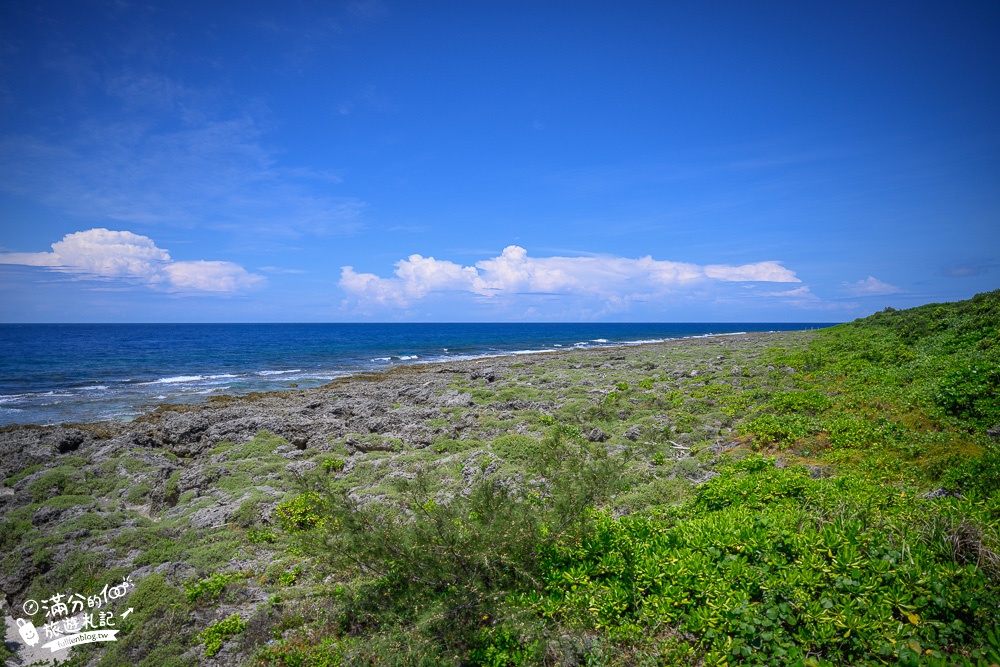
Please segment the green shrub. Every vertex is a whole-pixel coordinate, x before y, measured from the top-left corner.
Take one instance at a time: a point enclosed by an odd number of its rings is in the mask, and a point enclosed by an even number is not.
[[[814,424],[812,420],[797,414],[785,415],[778,415],[767,414],[739,424],[736,431],[742,435],[752,435],[759,444],[788,444],[806,436],[813,430]]]
[[[316,492],[306,492],[294,498],[279,504],[275,510],[274,514],[281,528],[287,532],[303,531],[322,526],[327,518],[321,514],[322,497]]]
[[[45,506],[52,507],[61,510],[70,509],[76,507],[90,507],[94,505],[95,501],[93,497],[88,495],[61,495],[49,499],[41,503]]]
[[[328,518],[319,530],[298,533],[303,551],[341,576],[350,571],[364,576],[345,598],[341,628],[344,635],[356,635],[365,628],[379,628],[364,641],[368,647],[395,645],[392,636],[405,637],[406,650],[426,656],[466,656],[487,649],[492,637],[482,634],[485,620],[506,619],[522,614],[509,606],[510,595],[534,588],[545,554],[563,541],[574,542],[587,530],[592,506],[621,487],[628,458],[609,458],[604,448],[582,442],[577,428],[556,425],[541,442],[510,437],[500,444],[513,452],[529,446],[536,449],[531,467],[545,482],[544,486],[519,488],[500,478],[482,477],[476,481],[467,497],[458,496],[439,503],[425,473],[400,484],[401,508],[375,503],[360,506],[344,492],[329,491],[323,503]],[[395,664],[408,664],[415,654]]]
[[[4,484],[5,486],[12,487],[22,479],[45,467],[41,464],[37,464],[28,467],[12,475],[5,479]]]
[[[634,514],[620,519],[607,514],[596,517],[596,530],[586,535],[581,546],[546,561],[547,593],[524,598],[541,614],[558,618],[637,646],[658,632],[677,627],[695,637],[707,664],[807,664],[811,655],[823,664],[909,664],[915,653],[960,660],[974,650],[982,658],[996,654],[996,633],[990,634],[1000,621],[1000,591],[990,575],[943,545],[952,544],[958,530],[972,530],[968,518],[943,523],[934,512],[914,511],[912,498],[901,501],[893,489],[873,489],[866,482],[840,483],[830,480],[811,480],[792,470],[777,470],[759,458],[740,469],[733,467],[701,488],[695,499],[670,522]]]
[[[152,488],[149,483],[145,481],[142,481],[129,487],[125,498],[131,503],[140,503],[147,499]]]
[[[511,434],[502,436],[492,441],[491,447],[495,454],[506,461],[518,464],[528,464],[537,457],[542,446],[540,442],[526,435]]]
[[[841,416],[824,421],[822,426],[828,432],[831,444],[837,447],[853,449],[861,449],[870,448],[886,444],[892,444],[898,439],[902,432],[900,427],[884,419],[871,420],[849,416]]]
[[[185,586],[187,597],[190,602],[195,602],[204,599],[214,599],[219,597],[219,596],[229,583],[246,578],[248,574],[243,572],[231,572],[227,573],[214,573],[207,578],[186,584]]]
[[[302,569],[301,566],[297,565],[295,567],[279,575],[278,583],[283,586],[293,586],[300,578]]]
[[[776,500],[786,498],[803,498],[814,485],[802,467],[779,469],[774,468],[772,460],[752,457],[743,468],[735,466],[699,487],[694,502],[701,509],[713,511],[736,505],[757,508],[762,508]]]
[[[107,646],[105,654],[99,663],[100,667],[115,667],[126,664],[144,667],[178,666],[183,664],[179,657],[188,650],[187,643],[191,637],[189,626],[191,609],[183,592],[167,583],[163,575],[156,572],[140,580],[127,599],[128,605],[135,610],[128,617],[118,620],[121,630],[118,640]]]
[[[247,531],[247,538],[250,543],[255,544],[273,543],[277,541],[277,537],[271,530],[264,528],[260,529],[250,528]]]
[[[233,636],[244,631],[246,627],[246,623],[242,620],[238,614],[234,614],[229,617],[210,626],[203,631],[199,636],[205,647],[205,655],[211,657],[219,652],[224,642]]]
[[[29,484],[27,490],[31,497],[33,502],[40,503],[51,496],[62,495],[74,495],[78,492],[86,492],[86,488],[82,486],[83,474],[76,468],[69,466],[58,466],[46,472],[40,477]]]
[[[322,468],[326,471],[331,472],[342,472],[346,464],[346,463],[343,459],[335,458],[323,460]]]
[[[536,419],[537,423],[543,426],[553,426],[558,423],[556,418],[548,414],[543,413],[539,413]]]
[[[949,467],[941,478],[941,484],[947,488],[960,490],[962,494],[980,499],[1000,498],[1000,445],[994,444],[985,449],[981,456],[964,459],[961,463]]]
[[[989,359],[979,355],[974,357],[962,359],[958,367],[950,371],[941,379],[934,396],[935,401],[947,414],[972,421],[988,427],[1000,423],[1000,358]]]
[[[267,504],[267,499],[259,496],[252,496],[242,502],[236,512],[234,512],[230,518],[230,523],[243,528],[249,528],[260,523],[262,516],[262,508]]]
[[[178,503],[179,499],[179,484],[181,473],[180,469],[172,472],[164,483],[164,501],[167,506],[172,507]]]
[[[824,394],[816,390],[806,390],[802,391],[786,391],[773,393],[767,404],[779,413],[807,413],[813,415],[819,414],[831,407],[831,402]]]
[[[264,667],[340,667],[344,664],[345,650],[340,639],[327,637],[316,642],[303,638],[290,638],[266,647],[258,654],[257,658]]]

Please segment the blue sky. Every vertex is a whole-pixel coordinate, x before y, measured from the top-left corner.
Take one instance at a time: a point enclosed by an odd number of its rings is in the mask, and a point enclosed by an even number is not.
[[[881,309],[960,299],[1000,286],[1000,6],[993,2],[712,2],[346,2],[81,2],[1,3],[0,21],[0,320],[9,322],[398,321],[843,321]]]

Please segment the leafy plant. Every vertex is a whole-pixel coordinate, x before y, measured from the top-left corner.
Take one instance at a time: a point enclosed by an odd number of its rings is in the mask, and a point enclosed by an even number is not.
[[[949,415],[971,420],[990,426],[1000,423],[1000,357],[990,359],[976,354],[972,359],[964,359],[960,365],[949,372],[942,378],[934,395],[935,402]]]
[[[255,544],[268,544],[276,542],[277,537],[271,530],[264,528],[259,529],[253,528],[247,529],[247,538],[250,543]]]
[[[213,624],[204,630],[199,636],[205,646],[205,653],[207,657],[211,657],[217,654],[221,649],[224,642],[233,636],[244,631],[246,627],[246,623],[242,620],[238,614],[234,614],[225,619]]]
[[[195,602],[202,599],[213,599],[218,597],[226,587],[230,583],[247,577],[247,573],[241,572],[231,572],[227,573],[214,573],[208,577],[185,585],[188,601]]]
[[[783,415],[764,414],[764,415],[740,424],[737,430],[741,435],[752,435],[761,444],[785,444],[793,442],[808,435],[813,429],[814,425],[811,419],[797,414]]]
[[[322,498],[317,492],[306,492],[280,504],[275,509],[274,515],[282,529],[289,533],[306,530],[322,526],[327,519],[322,513]]]
[[[298,581],[302,570],[301,566],[297,565],[295,567],[281,574],[278,581],[283,586],[292,586]]]
[[[323,460],[322,467],[323,469],[329,472],[341,472],[347,463],[342,459],[334,458]]]

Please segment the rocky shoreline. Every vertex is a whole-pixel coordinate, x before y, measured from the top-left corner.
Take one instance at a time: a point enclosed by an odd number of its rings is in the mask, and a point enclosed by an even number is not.
[[[413,448],[429,445],[436,436],[454,437],[465,427],[461,422],[450,429],[427,429],[422,422],[437,415],[440,408],[472,408],[472,396],[447,386],[457,376],[489,385],[509,374],[511,367],[534,369],[553,359],[576,360],[581,368],[599,368],[621,361],[626,368],[629,357],[679,349],[738,349],[773,342],[799,333],[775,332],[706,337],[594,350],[566,350],[480,359],[401,366],[382,373],[364,373],[337,380],[322,387],[214,397],[203,403],[163,404],[131,422],[108,421],[56,426],[14,425],[0,428],[0,472],[5,478],[34,464],[43,464],[56,456],[79,451],[92,451],[99,459],[127,449],[163,449],[183,458],[197,457],[216,443],[226,440],[243,442],[266,430],[299,448],[322,447],[327,440],[351,433],[373,433],[399,439]],[[544,409],[547,405],[515,400],[488,407],[492,410]],[[668,372],[677,379],[701,369],[676,367]],[[708,373],[716,369],[708,362]],[[401,408],[388,409],[396,402]],[[586,362],[596,359],[600,364]]]
[[[670,434],[665,456],[679,461],[673,476],[697,482],[713,449],[733,446],[732,424],[708,403],[695,405],[689,391],[719,383],[737,386],[756,375],[793,375],[796,369],[761,366],[755,361],[769,346],[796,347],[810,338],[809,331],[716,336],[626,347],[578,350],[404,366],[383,373],[355,375],[318,388],[214,398],[200,404],[164,405],[129,423],[105,422],[48,427],[19,426],[0,428],[0,525],[9,554],[0,570],[0,587],[15,615],[26,599],[75,587],[97,586],[110,573],[140,581],[156,573],[174,588],[215,571],[266,572],[293,566],[273,543],[248,544],[247,531],[268,528],[275,506],[296,490],[295,481],[321,469],[333,469],[344,486],[363,499],[384,498],[394,477],[410,475],[416,465],[440,470],[442,490],[461,494],[469,471],[515,464],[489,443],[513,434],[536,439],[553,419],[576,420],[586,438],[613,447]],[[266,574],[214,608],[195,607],[186,623],[184,657],[204,664],[239,665],[253,655],[252,633],[209,659],[193,641],[194,631],[237,612],[247,622],[257,618],[275,584]],[[639,410],[641,394],[658,395],[675,391],[662,410]],[[612,406],[612,421],[592,426],[587,416]],[[229,559],[207,548],[213,540],[229,540]],[[131,659],[141,655],[143,642],[130,637]],[[90,649],[90,664],[99,664],[103,649]]]

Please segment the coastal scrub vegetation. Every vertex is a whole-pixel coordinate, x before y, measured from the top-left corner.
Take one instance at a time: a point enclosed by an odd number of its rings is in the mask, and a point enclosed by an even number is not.
[[[496,437],[490,450],[502,466],[485,459],[465,494],[447,492],[422,470],[400,481],[388,501],[363,503],[324,477],[279,510],[278,521],[326,580],[324,621],[307,629],[322,642],[309,643],[294,634],[258,652],[259,665],[727,665],[738,664],[865,665],[988,665],[1000,662],[1000,460],[995,430],[1000,421],[1000,291],[964,302],[882,313],[817,333],[796,349],[768,348],[755,363],[760,373],[732,367],[727,378],[705,382],[696,368],[680,377],[617,378],[595,401],[534,416],[542,437],[512,434]],[[702,483],[665,485],[661,473],[670,456],[672,476]],[[475,400],[489,402],[487,389],[478,389]]]
[[[56,592],[90,592],[131,575],[137,586],[122,603],[135,611],[121,620],[118,642],[73,647],[67,666],[248,664],[263,667],[403,666],[876,665],[988,667],[1000,660],[1000,361],[1000,290],[957,303],[885,312],[820,331],[709,338],[650,345],[403,369],[302,395],[256,395],[254,402],[288,403],[296,429],[325,414],[318,437],[280,436],[277,412],[245,434],[175,443],[166,426],[140,445],[121,446],[102,434],[91,451],[84,447],[11,470],[0,488],[9,502],[0,521],[0,573],[14,607]],[[158,419],[189,423],[165,407]]]

